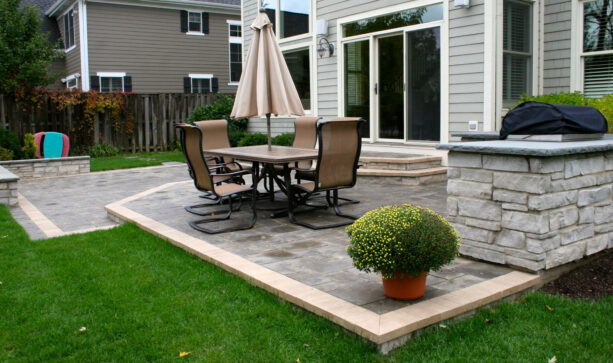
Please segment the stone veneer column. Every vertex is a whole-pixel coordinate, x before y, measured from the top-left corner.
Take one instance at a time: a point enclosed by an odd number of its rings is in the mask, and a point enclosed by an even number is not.
[[[552,268],[613,247],[613,150],[613,138],[604,141],[563,143],[528,143],[529,149],[525,150],[526,142],[494,141],[440,145],[444,149],[449,149],[448,190],[448,219],[456,228],[462,238],[461,254],[488,261],[516,266],[534,271]],[[605,147],[575,147],[579,144],[585,146],[593,143]],[[596,148],[604,151],[591,152]],[[541,144],[541,151],[536,144]]]

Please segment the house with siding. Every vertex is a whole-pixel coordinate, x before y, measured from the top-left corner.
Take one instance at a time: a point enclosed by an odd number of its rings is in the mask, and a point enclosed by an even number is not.
[[[62,86],[68,88],[79,88],[85,91],[92,89],[104,92],[119,90],[141,93],[201,93],[214,92],[235,93],[242,68],[242,29],[240,19],[240,0],[58,0],[48,5],[45,15],[54,21],[63,43],[65,76],[62,80]]]
[[[243,28],[247,30],[260,8],[264,8],[275,25],[275,31],[307,113],[324,117],[361,116],[370,122],[363,130],[364,142],[424,146],[456,140],[451,133],[468,131],[471,124],[478,131],[495,131],[500,129],[503,115],[524,94],[530,95],[579,91],[591,96],[613,93],[613,0],[358,0],[244,0],[242,4]],[[292,119],[279,118],[273,124],[275,133],[293,131]],[[252,119],[249,129],[257,131],[266,129],[261,119]],[[243,53],[247,53],[253,32],[245,31]]]

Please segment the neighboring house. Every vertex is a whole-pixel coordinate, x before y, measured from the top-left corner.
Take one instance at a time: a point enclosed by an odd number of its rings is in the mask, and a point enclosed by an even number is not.
[[[65,51],[63,87],[106,92],[117,90],[140,93],[200,93],[217,92],[232,93],[236,92],[242,65],[242,29],[240,21],[240,0],[58,0],[52,4],[47,4],[46,15],[57,23]]]
[[[362,116],[370,122],[363,132],[366,141],[425,145],[449,141],[453,132],[468,131],[469,121],[476,122],[479,131],[500,130],[502,118],[508,107],[518,101],[521,94],[538,94],[577,91],[593,96],[613,93],[613,0],[377,0],[264,0],[264,8],[276,25],[277,37],[308,113],[324,117],[345,116]],[[243,28],[248,29],[261,5],[259,0],[244,0],[242,4]],[[291,120],[277,120],[275,132],[292,131]],[[265,130],[264,123],[255,118],[250,124],[250,130]],[[252,38],[252,31],[246,30],[243,36],[246,54]],[[330,57],[326,40],[335,47]]]

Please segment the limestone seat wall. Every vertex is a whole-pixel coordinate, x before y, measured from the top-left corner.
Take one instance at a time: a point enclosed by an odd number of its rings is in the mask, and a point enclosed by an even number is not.
[[[553,156],[531,155],[513,155],[498,153],[453,151],[450,147],[448,177],[448,219],[456,228],[462,238],[461,254],[492,262],[511,265],[534,271],[549,269],[613,247],[613,151],[578,153]]]
[[[90,173],[90,156],[76,156],[74,157],[39,159],[0,161],[1,166],[23,179],[72,175]]]

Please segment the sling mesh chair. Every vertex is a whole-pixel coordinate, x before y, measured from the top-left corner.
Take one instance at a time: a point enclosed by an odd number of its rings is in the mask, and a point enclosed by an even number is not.
[[[323,118],[320,117],[299,117],[294,120],[295,134],[292,146],[300,148],[314,148],[317,140],[317,122]],[[311,180],[308,175],[312,175],[312,160],[297,161],[291,168],[297,168],[296,174],[296,178],[300,184],[300,182],[302,173],[308,176],[304,179]],[[275,175],[283,175],[283,166],[275,164],[272,169]],[[266,188],[270,190],[269,183],[265,183]],[[282,184],[279,186],[285,189]]]
[[[190,171],[193,176],[195,187],[200,191],[210,193],[219,201],[227,200],[229,205],[227,210],[221,210],[209,211],[205,213],[197,211],[196,209],[218,205],[218,203],[210,204],[212,203],[184,207],[188,212],[203,216],[209,216],[209,218],[189,222],[190,226],[197,230],[208,233],[217,233],[249,229],[254,225],[256,220],[255,197],[255,189],[250,186],[240,184],[233,182],[222,184],[216,183],[214,178],[244,174],[244,171],[223,173],[212,175],[202,152],[202,131],[198,127],[187,124],[178,124],[181,143]],[[215,230],[203,227],[203,224],[225,220],[229,219],[232,213],[240,208],[242,201],[241,195],[251,193],[251,201],[252,217],[250,222],[246,225],[223,228]],[[234,208],[233,202],[236,197],[238,201],[238,207]],[[226,212],[224,216],[214,217],[215,214]]]
[[[229,140],[228,127],[228,121],[224,119],[219,119],[215,120],[204,120],[195,122],[194,124],[199,127],[203,134],[202,145],[202,149],[206,150],[206,149],[229,148],[231,147]],[[246,170],[251,168],[249,167],[244,167],[233,160],[223,160],[223,158],[210,158],[214,159],[216,164],[224,164],[228,171],[232,172],[245,169]]]
[[[361,118],[344,118],[326,122],[322,122],[317,125],[319,145],[317,162],[313,176],[313,181],[295,184],[291,185],[288,195],[289,199],[288,217],[293,223],[313,229],[331,228],[350,224],[356,217],[342,213],[339,208],[338,189],[352,188],[356,184],[358,163],[361,150],[360,124],[366,121]],[[299,205],[304,204],[311,195],[320,191],[325,192],[328,205],[334,208],[336,215],[351,220],[343,222],[321,226],[317,226],[296,220],[295,215],[295,210]],[[286,178],[289,178],[289,171],[286,171]]]

